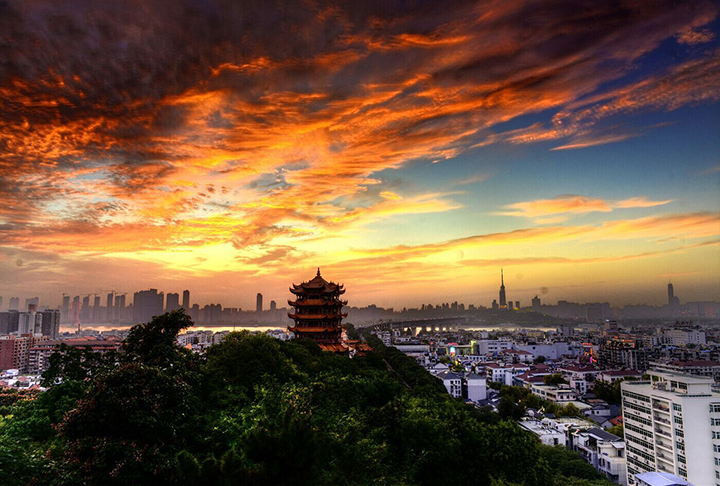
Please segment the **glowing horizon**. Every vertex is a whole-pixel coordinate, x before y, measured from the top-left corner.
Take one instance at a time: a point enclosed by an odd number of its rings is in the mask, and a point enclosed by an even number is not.
[[[36,296],[54,306],[62,293],[94,294],[110,288],[128,292],[154,287],[169,293],[191,289],[193,301],[252,309],[257,291],[284,306],[288,285],[312,278],[318,266],[328,279],[345,283],[350,305],[414,306],[451,301],[488,306],[497,293],[500,267],[504,268],[509,300],[527,303],[537,293],[546,301],[608,301],[613,305],[666,303],[665,285],[671,280],[681,301],[720,300],[720,51],[718,9],[716,2],[662,2],[651,9],[629,4],[621,11],[595,2],[541,3],[514,0],[481,3],[455,2],[442,6],[386,2],[376,5],[329,2],[300,6],[279,1],[234,7],[235,3],[133,2],[85,6],[13,1],[0,5],[0,37],[5,60],[0,62],[0,267],[0,296]]]

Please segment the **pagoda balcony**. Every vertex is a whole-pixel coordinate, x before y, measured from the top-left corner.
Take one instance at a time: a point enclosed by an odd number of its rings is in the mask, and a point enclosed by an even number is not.
[[[347,317],[347,313],[337,314],[302,314],[294,313],[292,314],[288,313],[288,317],[292,319],[305,320],[329,320],[334,321],[343,318]]]
[[[297,307],[334,307],[343,306],[347,305],[347,301],[334,300],[314,299],[304,299],[302,300],[294,300],[296,301],[289,300],[287,301],[290,306]]]

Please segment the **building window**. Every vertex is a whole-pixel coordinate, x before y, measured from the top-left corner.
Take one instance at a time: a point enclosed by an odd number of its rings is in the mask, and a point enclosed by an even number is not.
[[[720,419],[711,418],[711,426],[720,426]]]
[[[679,412],[683,410],[682,409],[681,405],[673,403],[673,410],[674,410]]]
[[[720,413],[720,404],[711,404],[710,407],[710,412],[713,413]]]
[[[674,418],[674,422],[679,425],[681,426],[683,425],[683,421],[681,417],[675,416]]]
[[[714,431],[713,430],[712,435],[713,440],[720,440],[720,432]]]
[[[679,437],[684,438],[684,432],[681,430],[676,428],[675,431],[676,436]]]

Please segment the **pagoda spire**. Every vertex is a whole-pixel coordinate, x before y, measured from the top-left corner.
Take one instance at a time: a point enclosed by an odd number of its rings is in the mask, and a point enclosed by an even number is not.
[[[321,276],[320,270],[319,266],[317,269],[317,274],[315,275],[319,277],[320,276]]]

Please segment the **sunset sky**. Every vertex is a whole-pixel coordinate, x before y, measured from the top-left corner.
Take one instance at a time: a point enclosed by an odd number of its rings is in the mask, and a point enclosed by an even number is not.
[[[544,300],[608,301],[615,305],[667,302],[666,285],[671,280],[681,300],[720,300],[720,24],[717,1],[604,1],[547,2],[508,0],[475,2],[341,1],[119,1],[108,2],[7,0],[0,2],[0,296],[41,297],[41,304],[59,304],[61,293],[91,294],[110,289],[126,292],[152,287],[174,292],[191,289],[193,302],[253,308],[256,291],[284,305],[290,283],[312,278],[318,265],[326,278],[345,283],[351,305],[411,306],[449,301],[488,306],[496,294],[503,266],[509,298],[527,304],[536,293]]]

